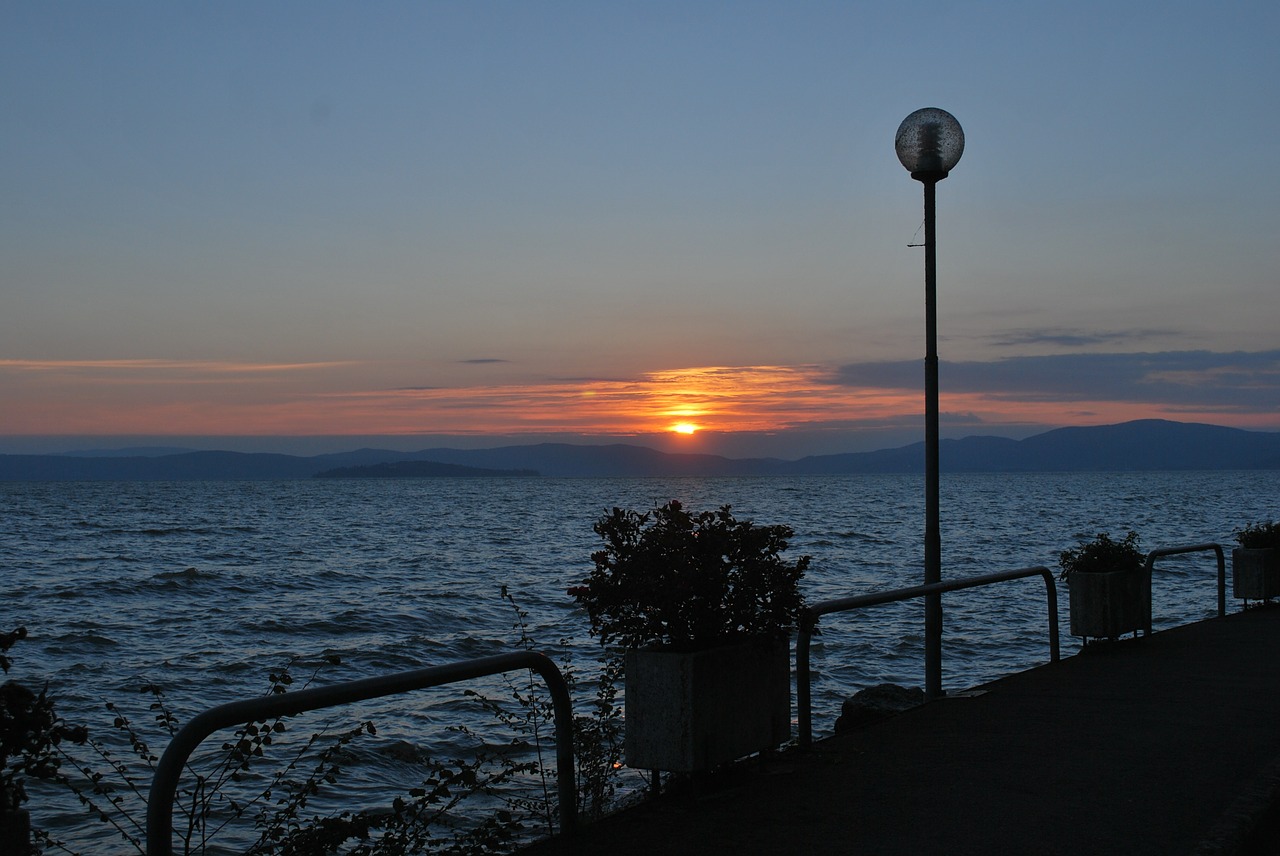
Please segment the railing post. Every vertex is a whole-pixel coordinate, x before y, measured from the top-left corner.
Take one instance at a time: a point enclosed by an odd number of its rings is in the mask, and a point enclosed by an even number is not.
[[[572,703],[567,682],[560,670],[547,656],[538,654],[538,659],[532,667],[544,680],[552,697],[554,730],[556,745],[557,783],[562,830],[562,834],[573,834],[577,824],[577,795],[574,756]]]
[[[1050,647],[1050,656],[1051,662],[1058,662],[1060,658],[1059,617],[1057,589],[1051,572],[1047,569],[1041,568],[1041,575],[1046,585],[1046,596],[1048,612]]]
[[[810,748],[812,741],[811,679],[810,666],[810,650],[811,636],[817,619],[806,609],[801,615],[796,647],[797,669],[797,696],[798,744],[801,749]]]
[[[1218,616],[1223,618],[1226,614],[1226,584],[1225,561],[1224,551],[1220,544],[1216,543],[1212,545],[1215,551],[1218,565]]]

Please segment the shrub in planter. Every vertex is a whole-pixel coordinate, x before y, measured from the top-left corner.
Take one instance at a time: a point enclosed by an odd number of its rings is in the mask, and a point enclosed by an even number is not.
[[[1236,533],[1236,539],[1239,545],[1232,552],[1233,595],[1237,598],[1267,600],[1280,594],[1280,522],[1250,524]]]
[[[1117,638],[1127,632],[1148,629],[1150,625],[1150,577],[1145,571],[1145,556],[1140,550],[1137,532],[1130,531],[1122,541],[1113,540],[1108,533],[1099,533],[1092,541],[1082,541],[1074,548],[1059,554],[1060,578],[1068,583],[1069,593],[1071,634],[1086,638]]]
[[[678,772],[698,772],[784,742],[790,734],[790,683],[788,637],[804,604],[798,584],[810,562],[808,555],[789,563],[781,557],[794,531],[783,525],[761,526],[734,518],[729,506],[695,514],[674,500],[645,513],[615,508],[593,526],[606,545],[592,555],[594,568],[587,580],[568,591],[587,612],[593,634],[604,644],[625,646],[626,755],[629,766]]]

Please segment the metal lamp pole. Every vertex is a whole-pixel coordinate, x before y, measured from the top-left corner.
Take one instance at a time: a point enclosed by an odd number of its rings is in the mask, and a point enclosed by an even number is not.
[[[899,127],[894,143],[899,161],[924,188],[926,340],[925,376],[925,492],[924,583],[941,582],[940,488],[939,469],[939,400],[936,299],[936,183],[946,178],[963,153],[964,137],[960,125],[951,114],[936,108],[924,108],[909,115]],[[940,593],[925,597],[925,693],[928,700],[942,696],[941,668],[942,610]]]

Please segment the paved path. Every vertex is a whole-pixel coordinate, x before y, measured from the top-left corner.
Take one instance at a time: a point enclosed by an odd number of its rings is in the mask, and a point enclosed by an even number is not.
[[[1273,809],[1280,792],[1280,607],[1266,607],[1155,633],[1150,637],[1090,648],[1076,656],[987,684],[980,694],[938,700],[851,734],[819,741],[809,753],[787,752],[726,777],[699,795],[668,795],[582,829],[576,836],[539,843],[526,851],[528,856],[660,854],[948,854],[1073,854],[1280,854]]]

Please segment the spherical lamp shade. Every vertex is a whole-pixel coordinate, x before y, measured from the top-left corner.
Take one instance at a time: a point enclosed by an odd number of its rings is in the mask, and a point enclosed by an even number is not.
[[[922,108],[907,116],[900,125],[895,138],[895,149],[900,162],[916,178],[923,180],[938,180],[945,177],[958,162],[964,150],[964,133],[958,121],[947,111],[936,108]]]

